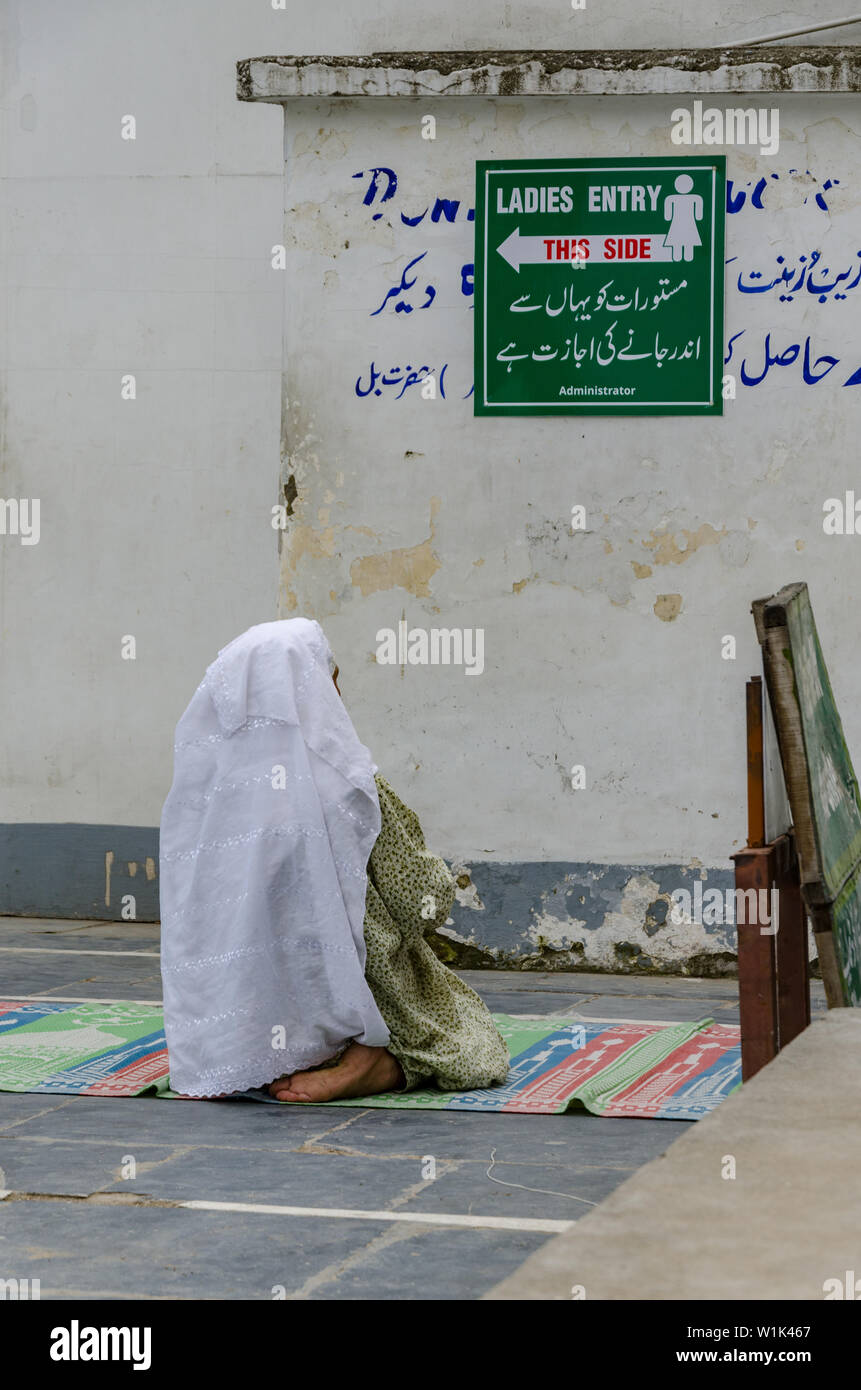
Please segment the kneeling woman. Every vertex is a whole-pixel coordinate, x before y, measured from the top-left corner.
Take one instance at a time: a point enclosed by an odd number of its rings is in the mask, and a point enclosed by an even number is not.
[[[265,1085],[277,1099],[310,1103],[432,1084],[445,1091],[488,1087],[506,1080],[509,1060],[506,1046],[479,996],[435,957],[423,931],[446,920],[454,898],[454,881],[442,860],[428,852],[418,820],[380,775],[358,737],[337,691],[337,667],[318,623],[298,618],[257,625],[220,651],[177,726],[174,780],[162,814],[160,860],[165,1027],[173,1089],[190,1096],[215,1097]]]

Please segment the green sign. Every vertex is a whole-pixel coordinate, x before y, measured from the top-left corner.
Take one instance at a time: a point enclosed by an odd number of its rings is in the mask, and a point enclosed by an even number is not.
[[[479,161],[477,165],[475,273],[475,414],[722,414],[725,158],[711,156],[566,160],[562,159]]]
[[[834,936],[834,949],[842,987],[842,996],[836,1006],[858,1007],[861,1003],[861,866],[855,871],[835,901],[831,913],[831,923]]]
[[[861,862],[861,809],[858,785],[821,648],[807,589],[805,584],[785,602],[783,609],[788,640],[787,657],[792,667],[809,781],[813,828],[816,836],[822,883],[827,897],[836,897],[848,876]]]
[[[819,949],[821,971],[829,1006],[861,1006],[861,797],[819,640],[806,584],[796,583],[753,605],[796,840],[804,898],[810,912]]]

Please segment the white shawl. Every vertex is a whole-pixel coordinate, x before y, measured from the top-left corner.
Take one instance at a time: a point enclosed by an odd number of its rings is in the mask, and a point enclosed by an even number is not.
[[[207,1096],[265,1085],[282,1075],[324,1062],[351,1040],[382,1047],[390,1038],[365,979],[364,921],[367,861],[382,823],[371,756],[360,740],[331,680],[334,662],[325,634],[315,621],[293,619],[256,625],[219,652],[177,726],[173,783],[163,809],[160,845],[160,884],[165,1025],[172,1087],[186,1095]]]

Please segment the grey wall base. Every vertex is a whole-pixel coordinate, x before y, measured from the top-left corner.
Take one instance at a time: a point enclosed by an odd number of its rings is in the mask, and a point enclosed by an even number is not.
[[[716,888],[723,894],[734,885],[731,870],[672,865],[611,865],[591,863],[526,861],[510,863],[455,863],[459,898],[448,921],[429,936],[441,958],[463,968],[563,970],[706,975],[732,974],[735,968],[735,929],[731,922],[704,926],[694,921],[675,925],[670,916],[670,894],[682,887],[692,893],[698,879],[704,892]],[[158,921],[158,828],[63,824],[0,824],[0,911],[1,915],[116,921]]]
[[[123,897],[134,897],[134,918],[144,921],[158,921],[158,829],[154,827],[124,827],[80,824],[20,823],[0,825],[0,914],[39,917],[123,920]]]

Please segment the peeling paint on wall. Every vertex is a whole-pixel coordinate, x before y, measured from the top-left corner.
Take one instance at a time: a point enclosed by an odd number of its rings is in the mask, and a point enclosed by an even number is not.
[[[671,893],[683,885],[691,886],[696,875],[706,887],[718,887],[723,894],[734,882],[731,871],[702,869],[698,866],[649,868],[587,865],[480,865],[462,866],[479,884],[488,914],[477,928],[467,905],[458,900],[450,921],[433,936],[432,943],[443,959],[465,968],[568,970],[622,973],[673,974],[722,977],[736,974],[735,928],[732,924],[706,925],[689,920],[676,924],[670,915]]]
[[[511,585],[513,593],[520,593],[527,583],[541,582],[567,586],[582,593],[600,591],[616,606],[625,606],[634,596],[634,581],[652,578],[656,567],[694,562],[709,548],[717,549],[721,563],[733,568],[746,564],[750,554],[749,526],[745,531],[692,518],[679,506],[665,512],[660,524],[643,532],[643,522],[663,502],[662,494],[635,493],[616,499],[610,512],[600,505],[598,496],[585,490],[580,496],[588,517],[585,529],[572,532],[566,520],[552,517],[527,522],[525,528],[531,572]],[[643,550],[651,553],[646,561]]]
[[[536,917],[528,930],[528,938],[539,950],[568,951],[576,956],[579,967],[610,971],[634,970],[655,973],[678,970],[682,962],[708,960],[711,968],[701,973],[724,974],[733,961],[725,938],[710,935],[704,926],[694,923],[675,925],[668,917],[669,895],[661,892],[659,883],[646,872],[631,875],[625,884],[618,906],[604,914],[598,926],[589,928],[585,920],[576,918],[561,920],[548,911]]]
[[[682,596],[678,594],[659,594],[656,599],[654,605],[654,612],[663,622],[672,622],[678,617],[682,607]]]
[[[681,564],[685,562],[703,546],[716,545],[729,533],[725,527],[718,531],[708,522],[702,524],[694,531],[682,528],[681,535],[685,542],[681,546],[675,534],[667,527],[652,531],[649,536],[641,542],[643,546],[653,552],[653,561],[654,565]]]
[[[397,548],[355,558],[350,567],[350,581],[365,597],[374,593],[395,588],[403,588],[417,597],[431,597],[430,579],[441,567],[440,559],[433,549],[435,534],[435,520],[440,507],[440,498],[431,498],[430,535],[426,540],[414,546]]]

